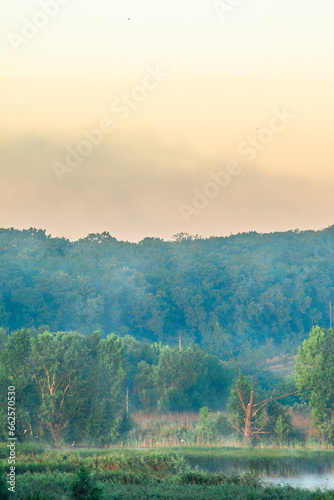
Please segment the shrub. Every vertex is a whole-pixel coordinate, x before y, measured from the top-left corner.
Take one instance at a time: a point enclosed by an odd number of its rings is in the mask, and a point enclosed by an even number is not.
[[[46,496],[40,492],[35,493],[37,494],[31,495],[25,498],[25,500],[48,500]]]
[[[223,413],[219,412],[216,417],[216,418],[214,422],[214,432],[218,437],[222,436],[224,438],[231,436],[234,432],[234,430],[231,426],[229,422],[227,417]]]
[[[87,468],[81,466],[78,472],[76,473],[76,477],[71,486],[72,497],[77,500],[98,500],[102,499],[102,490],[98,483],[97,479],[93,476]]]
[[[274,431],[280,444],[282,444],[288,437],[290,431],[290,427],[289,426],[284,419],[285,418],[281,415],[278,416],[274,429]]]
[[[10,494],[9,493],[8,488],[5,477],[2,472],[1,470],[0,473],[0,497],[2,500],[6,500],[10,498]]]

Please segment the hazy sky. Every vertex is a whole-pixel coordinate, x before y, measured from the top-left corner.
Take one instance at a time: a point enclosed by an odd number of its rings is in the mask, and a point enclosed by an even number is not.
[[[107,231],[119,239],[137,241],[147,236],[169,238],[180,231],[208,236],[255,230],[264,232],[297,228],[321,228],[334,224],[333,169],[332,135],[334,128],[334,0],[95,0],[24,0],[0,6],[1,151],[0,227],[41,228],[54,235],[76,239],[89,233]]]

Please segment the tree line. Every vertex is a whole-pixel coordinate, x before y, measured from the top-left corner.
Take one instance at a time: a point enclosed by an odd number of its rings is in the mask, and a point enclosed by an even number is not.
[[[224,416],[219,412],[214,424],[221,434],[236,432],[251,444],[262,434],[274,433],[282,439],[287,436],[291,427],[291,413],[288,408],[299,399],[309,405],[312,412],[312,423],[315,435],[325,442],[332,442],[334,435],[334,330],[326,330],[316,326],[299,347],[294,374],[276,381],[273,388],[269,375],[259,383],[259,379],[243,373],[235,360],[223,361],[218,356],[207,353],[198,344],[179,348],[157,343],[141,342],[128,335],[122,337],[112,334],[103,337],[99,331],[86,336],[77,332],[51,332],[45,329],[21,329],[8,335],[4,329],[0,329],[0,392],[5,397],[8,387],[15,387],[16,399],[16,434],[19,440],[32,439],[47,441],[56,446],[78,442],[93,445],[111,444],[126,438],[133,424],[130,413],[139,410],[167,412],[180,411],[200,411],[200,425],[209,432],[209,412],[225,411]],[[3,404],[0,411],[0,436],[4,441],[8,435],[7,410]]]
[[[328,327],[330,299],[334,304],[334,226],[320,231],[294,231],[267,234],[251,233],[220,237],[203,238],[184,234],[175,235],[172,241],[164,241],[158,238],[146,238],[138,243],[118,241],[108,233],[93,234],[74,242],[64,238],[52,238],[43,231],[35,229],[26,230],[0,229],[0,325],[12,332],[22,328],[38,328],[48,325],[52,331],[79,331],[85,334],[97,330],[107,334],[112,332],[122,337],[127,334],[141,340],[177,345],[180,335],[183,342],[198,343],[208,352],[219,353],[221,349],[221,339],[224,334],[231,335],[234,352],[241,352],[246,341],[253,347],[264,343],[270,338],[276,344],[298,346],[315,323],[324,328]]]
[[[134,410],[183,411],[198,411],[200,407],[207,405],[214,410],[224,405],[229,385],[228,374],[224,363],[215,356],[205,353],[199,346],[189,346],[181,351],[161,344],[141,343],[128,336],[121,338],[113,334],[103,337],[98,331],[86,336],[77,332],[51,332],[47,330],[22,329],[8,335],[1,329],[0,370],[1,394],[7,395],[9,385],[15,387],[17,416],[16,436],[21,439],[30,438],[49,441],[58,447],[60,442],[82,442],[90,444],[111,444],[131,429],[129,413]],[[7,410],[3,405],[0,415],[0,430],[3,440],[8,435],[7,424]]]

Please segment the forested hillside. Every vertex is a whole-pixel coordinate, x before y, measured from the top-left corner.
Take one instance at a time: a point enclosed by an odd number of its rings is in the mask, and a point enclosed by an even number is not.
[[[147,238],[138,243],[118,241],[107,233],[92,234],[75,242],[62,238],[52,238],[43,231],[34,229],[20,231],[12,229],[0,229],[0,326],[12,331],[25,327],[49,326],[52,331],[77,330],[82,333],[99,330],[107,334],[112,332],[122,336],[127,333],[137,338],[176,344],[180,334],[184,342],[199,342],[205,349],[218,350],[223,332],[231,335],[235,349],[247,340],[253,345],[272,338],[276,344],[288,339],[295,345],[308,334],[313,324],[329,327],[329,302],[334,300],[334,226],[321,231],[295,231],[267,234],[251,233],[205,239],[181,234],[166,242],[155,238]]]

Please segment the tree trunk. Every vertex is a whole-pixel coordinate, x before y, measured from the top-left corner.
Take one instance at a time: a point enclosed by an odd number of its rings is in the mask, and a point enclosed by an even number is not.
[[[246,408],[246,412],[244,420],[245,424],[244,433],[244,435],[249,445],[252,445],[252,441],[251,420],[251,415],[253,403],[253,395],[254,391],[251,391],[250,396],[250,400]]]

